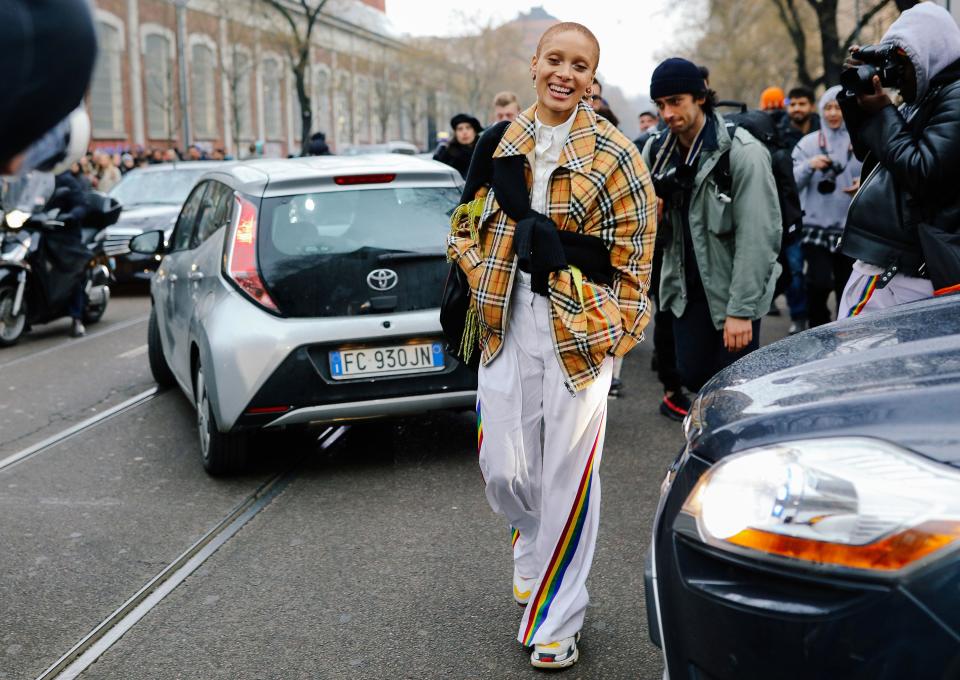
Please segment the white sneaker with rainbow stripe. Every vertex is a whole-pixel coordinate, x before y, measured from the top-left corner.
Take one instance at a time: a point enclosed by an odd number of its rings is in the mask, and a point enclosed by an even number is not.
[[[543,669],[563,669],[574,665],[579,660],[579,652],[577,644],[581,635],[577,633],[576,635],[554,642],[542,644],[535,644],[530,658],[532,666]]]

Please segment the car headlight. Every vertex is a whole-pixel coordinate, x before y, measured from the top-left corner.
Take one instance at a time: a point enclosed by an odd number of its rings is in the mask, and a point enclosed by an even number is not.
[[[675,525],[677,531],[717,547],[758,557],[788,558],[827,567],[842,567],[881,573],[894,573],[951,546],[960,546],[960,473],[929,462],[907,450],[884,441],[855,437],[795,441],[746,451],[721,461],[702,476],[685,502]]]

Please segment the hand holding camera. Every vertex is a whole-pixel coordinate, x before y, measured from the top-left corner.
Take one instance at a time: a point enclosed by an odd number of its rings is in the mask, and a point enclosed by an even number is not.
[[[888,87],[900,90],[905,99],[910,100],[909,86],[913,81],[907,72],[911,67],[909,60],[893,45],[881,45],[863,46],[855,45],[850,48],[850,55],[845,62],[840,79],[845,95],[851,97],[855,96],[860,107],[868,114],[876,113],[893,103],[883,89]]]

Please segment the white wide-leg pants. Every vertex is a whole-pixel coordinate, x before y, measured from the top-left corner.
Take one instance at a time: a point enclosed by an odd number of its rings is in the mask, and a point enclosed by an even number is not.
[[[547,298],[532,292],[523,277],[515,281],[505,339],[497,358],[479,369],[478,412],[479,457],[489,503],[495,512],[503,514],[514,531],[514,564],[520,578],[537,579],[520,625],[518,640],[525,645],[550,642],[574,635],[581,629],[588,601],[586,583],[593,557],[599,522],[600,491],[599,468],[603,446],[608,393],[612,375],[612,357],[605,360],[599,379],[573,396],[564,384],[564,377],[553,344]]]

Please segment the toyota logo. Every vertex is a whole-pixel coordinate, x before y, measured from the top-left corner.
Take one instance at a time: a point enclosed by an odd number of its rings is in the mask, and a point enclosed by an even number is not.
[[[394,288],[398,282],[398,276],[396,272],[390,269],[377,269],[370,272],[367,276],[367,282],[369,287],[378,291],[385,291]]]

